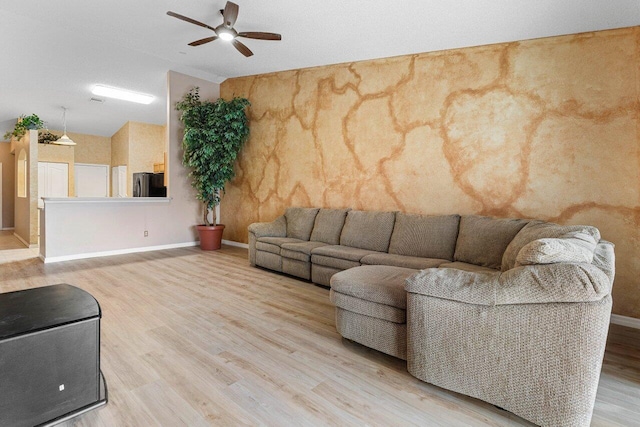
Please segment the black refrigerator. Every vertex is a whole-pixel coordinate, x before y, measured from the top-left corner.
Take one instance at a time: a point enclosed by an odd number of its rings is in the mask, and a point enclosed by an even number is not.
[[[164,186],[164,173],[156,173],[142,172],[142,173],[133,173],[133,197],[166,197],[167,193],[166,186]]]

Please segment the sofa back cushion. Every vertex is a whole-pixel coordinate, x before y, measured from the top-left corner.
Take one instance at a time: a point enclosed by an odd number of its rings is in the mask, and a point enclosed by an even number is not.
[[[499,219],[474,215],[461,216],[459,232],[454,257],[455,261],[459,261],[496,269],[500,269],[503,255],[507,247],[522,228],[527,224],[528,220],[516,219]]]
[[[460,219],[460,215],[451,215],[433,216],[409,214],[398,212],[389,246],[389,253],[417,257],[453,260]]]
[[[517,255],[523,247],[535,240],[549,238],[558,238],[572,232],[583,232],[591,235],[597,243],[600,239],[600,233],[598,229],[592,226],[576,225],[560,225],[539,220],[535,220],[528,223],[514,238],[505,250],[501,265],[501,270],[506,271],[515,267]]]
[[[598,243],[590,234],[580,231],[576,231],[565,234],[559,238],[546,238],[534,240],[523,247],[518,253],[515,266],[545,264],[568,263],[586,263],[590,264],[593,262],[594,252]]]
[[[381,252],[387,252],[391,236],[394,227],[396,212],[364,211],[352,210],[348,212],[340,238],[340,245]]]
[[[319,210],[318,208],[305,208],[293,207],[286,210],[285,214],[287,225],[287,237],[308,241],[310,237],[316,216]]]
[[[311,241],[321,242],[333,245],[339,245],[340,237],[345,221],[349,209],[320,209],[316,217],[312,232],[310,238]]]

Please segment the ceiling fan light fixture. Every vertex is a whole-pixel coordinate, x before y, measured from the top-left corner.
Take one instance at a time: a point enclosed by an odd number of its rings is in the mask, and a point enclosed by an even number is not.
[[[281,35],[276,33],[262,32],[242,32],[238,33],[234,28],[238,16],[239,6],[231,1],[227,1],[225,8],[220,10],[224,22],[215,28],[209,25],[180,14],[171,11],[167,11],[167,15],[206,29],[211,30],[215,33],[215,36],[206,37],[187,44],[192,47],[204,45],[211,42],[220,39],[229,43],[238,51],[246,57],[250,57],[254,54],[250,49],[239,40],[239,38],[245,38],[261,40],[281,40]]]
[[[92,93],[95,95],[108,97],[132,102],[139,103],[147,105],[154,101],[154,96],[150,95],[118,88],[105,86],[98,84],[92,89]]]
[[[228,30],[224,28],[217,30],[217,34],[220,39],[226,41],[230,41],[234,39],[235,38],[233,34]]]

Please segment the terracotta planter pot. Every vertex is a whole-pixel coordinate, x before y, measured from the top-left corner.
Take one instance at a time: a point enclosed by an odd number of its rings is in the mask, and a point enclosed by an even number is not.
[[[197,227],[200,238],[200,246],[202,250],[217,250],[221,248],[221,244],[222,236],[225,225],[221,224],[218,224],[213,226],[199,225]]]

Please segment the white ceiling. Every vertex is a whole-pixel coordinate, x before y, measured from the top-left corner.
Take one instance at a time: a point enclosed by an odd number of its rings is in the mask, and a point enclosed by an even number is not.
[[[283,41],[242,40],[255,54],[247,59],[230,45],[220,40],[198,47],[186,46],[190,42],[213,34],[208,30],[167,16],[166,11],[171,10],[214,26],[222,22],[218,10],[224,7],[226,0],[46,0],[0,0],[0,128],[22,114],[36,113],[53,129],[61,129],[62,105],[68,108],[67,121],[68,131],[110,136],[128,120],[164,124],[166,115],[166,72],[170,69],[220,83],[226,78],[336,63],[606,29],[640,25],[640,0],[402,0],[334,0],[312,1],[286,0],[235,0],[241,8],[235,28],[239,31],[265,31],[282,33]],[[149,106],[108,99],[104,104],[90,103],[90,89],[96,82],[156,95],[157,99]]]

